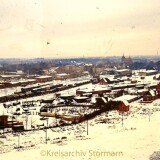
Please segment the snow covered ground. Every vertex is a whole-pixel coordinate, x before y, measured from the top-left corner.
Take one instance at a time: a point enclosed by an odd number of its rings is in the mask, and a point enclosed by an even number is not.
[[[18,142],[18,135],[13,135],[9,133],[6,136],[6,138],[0,138],[0,142],[1,144],[0,148],[1,152],[7,152],[0,155],[2,160],[14,159],[19,160],[24,159],[22,160],[36,159],[40,160],[63,159],[71,159],[98,160],[138,160],[148,160],[154,151],[160,151],[160,111],[160,100],[156,100],[151,104],[142,104],[135,102],[131,104],[131,109],[129,113],[124,115],[123,126],[122,125],[122,116],[116,111],[111,112],[107,114],[103,114],[88,122],[89,123],[88,132],[87,136],[87,121],[80,124],[51,129],[47,129],[47,135],[48,139],[47,144],[45,144],[46,132],[45,130],[33,131],[21,134],[20,137],[20,146],[25,148],[16,149]],[[104,119],[104,117],[111,120],[106,123],[98,123],[98,119]]]
[[[96,118],[88,121],[88,136],[87,133],[87,122],[85,122],[75,125],[54,128],[45,130],[31,131],[22,133],[19,135],[18,133],[14,134],[8,133],[4,135],[2,133],[0,136],[0,160],[10,160],[14,159],[19,160],[28,160],[32,159],[43,160],[63,159],[74,160],[80,159],[81,160],[149,160],[155,151],[160,152],[160,98],[152,103],[147,104],[141,103],[137,101],[130,104],[130,110],[127,115],[126,112],[123,116],[123,122],[122,119],[122,115],[116,111],[114,111],[97,116]],[[27,124],[28,128],[33,123],[41,125],[43,122],[39,120],[39,115],[29,115]],[[51,98],[55,95],[51,94],[46,94],[48,95],[39,96],[32,98],[27,98],[27,100],[39,100],[43,98]],[[74,88],[69,90],[60,92],[63,94],[73,94],[77,88]],[[55,118],[49,118],[49,124],[57,123]],[[92,84],[88,84],[79,88],[92,87]],[[21,120],[27,118],[22,116],[18,116],[17,120]],[[146,79],[146,82],[153,81],[153,77],[149,77],[151,78]],[[160,160],[160,156],[156,159],[150,159],[153,160]],[[48,122],[44,119],[44,126]],[[46,145],[46,136],[48,140]],[[102,123],[103,121],[104,119],[106,123]],[[17,146],[21,146],[18,150]],[[20,101],[25,101],[25,99]],[[37,109],[38,112],[38,106]]]

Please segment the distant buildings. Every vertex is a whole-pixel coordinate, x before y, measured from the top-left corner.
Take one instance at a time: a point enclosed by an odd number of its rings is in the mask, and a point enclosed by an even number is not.
[[[148,76],[155,75],[159,72],[156,70],[151,70],[141,69],[138,71],[138,75],[141,76]]]
[[[129,69],[119,69],[121,70],[116,70],[116,73],[120,76],[131,76],[132,75],[132,71]]]
[[[54,77],[45,75],[43,76],[35,77],[36,81],[39,83],[51,81],[54,79],[52,78]]]

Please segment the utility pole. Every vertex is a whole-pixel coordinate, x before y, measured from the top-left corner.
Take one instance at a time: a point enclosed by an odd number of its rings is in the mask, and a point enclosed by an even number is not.
[[[31,118],[31,131],[32,129],[32,122],[33,124],[32,119],[32,115]]]
[[[5,125],[5,121],[4,110],[3,111],[3,133],[4,135]]]
[[[148,111],[149,121],[150,123],[150,109],[148,109]]]
[[[88,118],[87,120],[87,136],[88,134]]]
[[[47,132],[48,124],[48,120],[47,118],[47,122],[46,131],[46,145],[47,143],[47,138],[48,140]]]
[[[123,112],[121,112],[122,114],[122,128],[123,126]]]
[[[26,115],[26,129],[27,131],[28,119],[28,115]]]
[[[20,133],[18,133],[18,151],[20,147]]]

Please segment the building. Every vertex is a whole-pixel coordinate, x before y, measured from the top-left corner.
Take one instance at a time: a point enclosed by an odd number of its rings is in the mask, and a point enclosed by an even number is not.
[[[157,83],[156,89],[158,96],[159,99],[160,97],[160,82],[158,85]]]
[[[130,103],[135,101],[139,99],[138,98],[136,95],[122,95],[122,96],[115,98],[114,101],[121,101]]]
[[[157,70],[150,70],[142,69],[138,71],[138,75],[143,77],[146,76],[156,75],[158,72]]]
[[[105,93],[111,92],[111,88],[107,87],[99,87],[93,88],[89,87],[91,88],[78,89],[76,90],[76,94],[79,95],[87,94],[90,93],[94,94],[103,95]]]
[[[3,84],[5,89],[6,88],[16,87],[20,86],[20,83],[17,81],[13,81],[15,82],[4,82]]]
[[[156,75],[158,72],[157,70],[146,70],[146,76]]]
[[[150,90],[146,92],[143,96],[143,102],[147,103],[151,103],[152,102],[156,99],[157,99],[157,96],[156,91],[152,90]]]
[[[35,77],[35,78],[38,84],[39,83],[46,82],[54,80],[53,79],[53,77],[51,76],[49,76],[45,75],[47,76],[43,76]]]
[[[131,58],[130,55],[127,59],[124,55],[124,53],[121,59],[121,64],[123,68],[127,68],[129,66],[133,63]]]
[[[0,79],[5,82],[9,82],[14,80],[18,80],[22,78],[22,76],[20,75],[0,75]]]
[[[132,75],[132,71],[129,69],[119,69],[121,70],[116,70],[116,73],[120,76],[131,76]]]
[[[124,101],[120,101],[120,102],[117,107],[117,110],[120,112],[128,112],[129,110],[129,105],[128,104],[123,102]]]
[[[8,115],[0,115],[0,128],[5,128],[6,125],[7,127],[8,119]]]
[[[3,89],[5,87],[4,84],[0,84],[0,89]]]
[[[60,74],[56,74],[55,77],[56,80],[63,80],[68,79],[70,75],[66,73],[62,73]]]
[[[21,86],[25,86],[33,84],[37,83],[36,82],[36,80],[34,79],[29,79],[25,80],[20,80],[19,82]]]
[[[118,80],[113,77],[106,77],[108,78],[104,78],[100,79],[100,82],[98,82],[102,85],[106,85],[109,84],[118,83],[120,81]]]

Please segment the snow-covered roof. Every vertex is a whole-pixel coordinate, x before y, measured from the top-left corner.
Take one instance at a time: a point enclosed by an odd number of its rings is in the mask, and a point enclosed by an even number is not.
[[[17,70],[17,73],[15,74],[23,74],[25,73],[21,70]]]
[[[115,79],[115,76],[109,75],[101,75],[100,78],[105,79],[103,80],[108,79],[111,81],[116,81],[118,79]]]
[[[2,104],[0,104],[0,115],[8,115],[7,111],[6,110]]]
[[[108,71],[112,71],[116,69],[114,68],[107,68],[104,70]]]
[[[85,64],[85,66],[92,66],[94,64],[89,63],[91,64]]]
[[[20,75],[0,75],[2,78],[9,78],[20,77]]]
[[[155,92],[152,90],[150,90],[150,94],[153,96],[155,96]]]
[[[52,76],[49,76],[45,75],[47,76],[43,76],[35,77],[38,79],[48,78],[52,78]]]
[[[150,73],[157,72],[157,70],[146,70],[146,73]]]
[[[120,72],[131,71],[130,69],[122,69],[118,70],[115,71]]]
[[[145,88],[143,89],[138,89],[137,93],[147,92],[145,91],[149,90]]]
[[[30,82],[35,82],[37,80],[33,79],[26,79],[28,80],[25,79],[23,80],[22,80],[17,81],[21,83]]]
[[[84,99],[88,99],[88,97],[82,96],[84,97],[78,96],[73,98],[75,99],[79,99],[77,100]]]
[[[93,88],[95,87],[92,87],[81,89],[78,91],[89,92],[100,91],[111,90],[111,88],[106,86],[105,87],[101,86],[96,86],[98,87]]]
[[[57,74],[55,75],[62,76],[67,76],[69,74],[65,73],[60,73],[62,74]]]
[[[129,101],[137,97],[136,95],[125,95],[118,97],[113,100],[120,101]]]
[[[18,84],[20,82],[8,82],[11,84]]]

